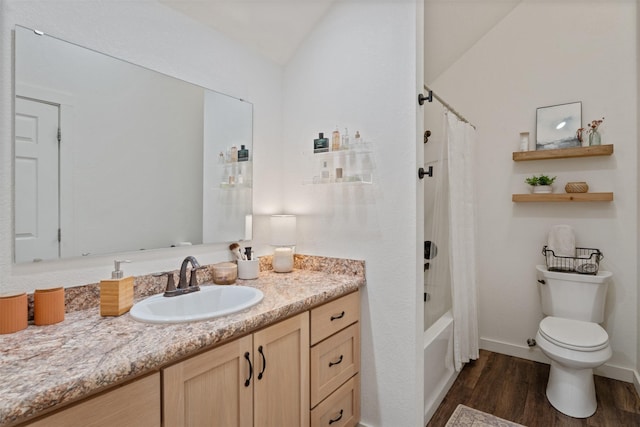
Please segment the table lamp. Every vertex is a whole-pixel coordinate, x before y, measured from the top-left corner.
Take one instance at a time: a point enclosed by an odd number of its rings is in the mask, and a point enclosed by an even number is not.
[[[275,272],[285,273],[293,271],[294,256],[293,258],[296,241],[296,215],[272,215],[270,219],[271,240],[270,241],[271,245],[276,247],[273,256],[272,267]]]

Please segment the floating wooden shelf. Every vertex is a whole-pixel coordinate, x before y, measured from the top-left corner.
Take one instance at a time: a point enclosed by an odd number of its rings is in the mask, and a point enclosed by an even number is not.
[[[611,155],[614,151],[613,144],[605,145],[581,147],[575,147],[562,149],[542,150],[533,151],[513,152],[513,161],[524,161],[550,159],[556,159],[580,157],[587,157]]]
[[[592,193],[586,192],[588,193],[559,193],[537,194],[512,194],[512,202],[606,202],[613,201],[613,192]]]

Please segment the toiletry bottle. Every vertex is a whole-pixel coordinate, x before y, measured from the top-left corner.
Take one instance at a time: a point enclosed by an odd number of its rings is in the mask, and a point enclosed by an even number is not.
[[[244,183],[244,179],[242,174],[240,171],[237,176],[237,183],[238,185],[242,185]]]
[[[336,127],[332,134],[332,145],[331,149],[332,151],[336,151],[340,150],[340,133],[338,129],[338,127]]]
[[[356,131],[353,141],[352,148],[355,151],[362,151],[362,139],[360,134],[359,131]]]
[[[345,127],[345,131],[343,135],[342,136],[341,148],[342,150],[346,150],[349,148],[350,138],[348,132],[348,128]]]
[[[323,161],[323,163],[321,171],[321,182],[326,183],[330,182],[330,174],[329,170],[328,163],[327,161]]]
[[[245,145],[241,145],[241,149],[239,150],[238,151],[238,162],[248,161],[249,159],[249,150],[245,148]]]
[[[315,139],[314,140],[314,153],[320,153],[329,151],[329,143],[328,138],[325,138],[323,133],[319,133],[319,138]]]
[[[358,144],[362,142],[361,139],[361,137],[359,131],[356,131],[354,138],[354,143]]]
[[[131,261],[125,260],[116,260],[114,263],[115,267],[110,280],[102,280],[100,283],[100,312],[101,316],[119,316],[129,311],[133,304],[133,291],[134,279],[132,276],[123,278],[123,273],[120,267],[120,263],[128,263]]]
[[[237,162],[238,160],[238,150],[236,146],[235,145],[231,147],[230,152],[230,161],[233,162]]]

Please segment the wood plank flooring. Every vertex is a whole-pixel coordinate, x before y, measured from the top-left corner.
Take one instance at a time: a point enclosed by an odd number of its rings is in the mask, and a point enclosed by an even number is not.
[[[595,376],[595,381],[598,409],[594,415],[586,419],[578,419],[567,416],[559,412],[547,401],[545,393],[550,365],[481,350],[479,360],[466,364],[443,401],[426,427],[443,427],[459,403],[529,427],[640,427],[640,399],[633,384]]]

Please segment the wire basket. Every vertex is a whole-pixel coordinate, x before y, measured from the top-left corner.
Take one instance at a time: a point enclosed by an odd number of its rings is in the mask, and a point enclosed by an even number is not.
[[[599,263],[604,257],[602,253],[599,249],[576,247],[576,257],[571,257],[559,256],[555,255],[554,251],[544,246],[542,252],[545,257],[548,271],[578,273],[596,275],[599,269]]]

